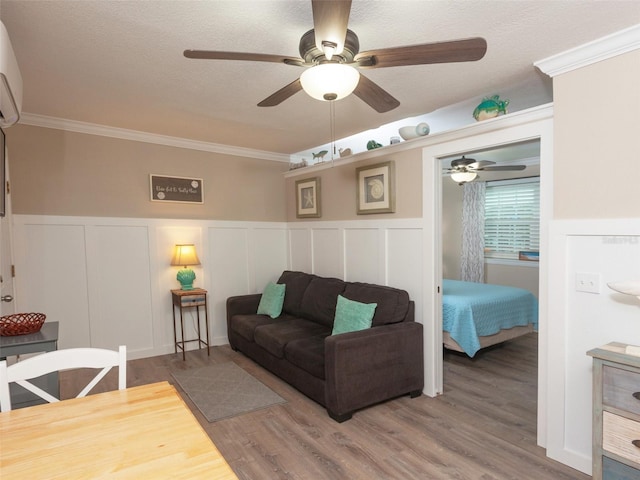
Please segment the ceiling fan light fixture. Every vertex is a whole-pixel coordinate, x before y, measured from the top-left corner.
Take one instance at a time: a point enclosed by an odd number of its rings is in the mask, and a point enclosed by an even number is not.
[[[477,172],[470,172],[466,171],[468,172],[457,172],[451,173],[451,179],[457,183],[464,183],[473,181],[477,176]]]
[[[322,41],[322,49],[326,59],[330,62],[337,49],[337,44],[334,42],[326,41]]]
[[[348,65],[337,63],[326,63],[311,67],[304,71],[300,77],[301,86],[307,94],[313,98],[323,101],[338,100],[346,97],[354,91],[358,84],[360,77],[359,72],[354,68]]]

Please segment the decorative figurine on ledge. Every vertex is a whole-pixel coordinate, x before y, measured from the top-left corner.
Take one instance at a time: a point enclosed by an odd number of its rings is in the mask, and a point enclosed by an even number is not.
[[[289,166],[289,170],[292,170],[305,167],[308,166],[306,159],[303,159],[299,162],[290,162]]]
[[[370,140],[367,144],[367,150],[372,150],[377,148],[381,148],[383,145],[379,143],[374,140]]]
[[[496,117],[501,113],[506,115],[507,111],[506,107],[509,105],[509,100],[500,100],[499,95],[495,95],[491,97],[485,97],[481,103],[476,107],[473,113],[473,117],[478,121],[480,121]]]
[[[313,159],[313,160],[320,159],[317,161],[322,162],[323,162],[324,157],[328,152],[327,150],[323,150],[317,153],[312,153]]]
[[[401,137],[405,140],[415,139],[419,137],[428,135],[430,132],[430,127],[426,122],[422,122],[415,126],[404,126],[399,129],[399,133]]]

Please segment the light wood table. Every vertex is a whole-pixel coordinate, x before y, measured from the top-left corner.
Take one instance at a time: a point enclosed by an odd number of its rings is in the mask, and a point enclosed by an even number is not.
[[[138,479],[184,478],[193,479],[203,478],[224,480],[238,479],[177,392],[167,381],[143,386],[120,390],[0,413],[0,476],[1,480],[103,478]]]

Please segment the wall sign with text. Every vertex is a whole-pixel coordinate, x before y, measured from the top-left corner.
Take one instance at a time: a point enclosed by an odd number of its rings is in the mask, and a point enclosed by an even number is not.
[[[178,202],[195,203],[204,204],[204,199],[203,180],[198,178],[174,177],[150,174],[150,191],[151,201],[166,202]]]

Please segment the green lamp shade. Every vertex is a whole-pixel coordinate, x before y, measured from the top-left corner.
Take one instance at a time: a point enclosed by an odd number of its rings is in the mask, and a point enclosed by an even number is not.
[[[200,265],[200,262],[197,256],[194,244],[176,244],[174,255],[171,262],[171,265],[178,266],[184,266],[184,268],[179,270],[177,274],[177,280],[181,285],[181,290],[193,290],[193,283],[196,277],[195,272],[191,269],[186,267],[192,265]]]

